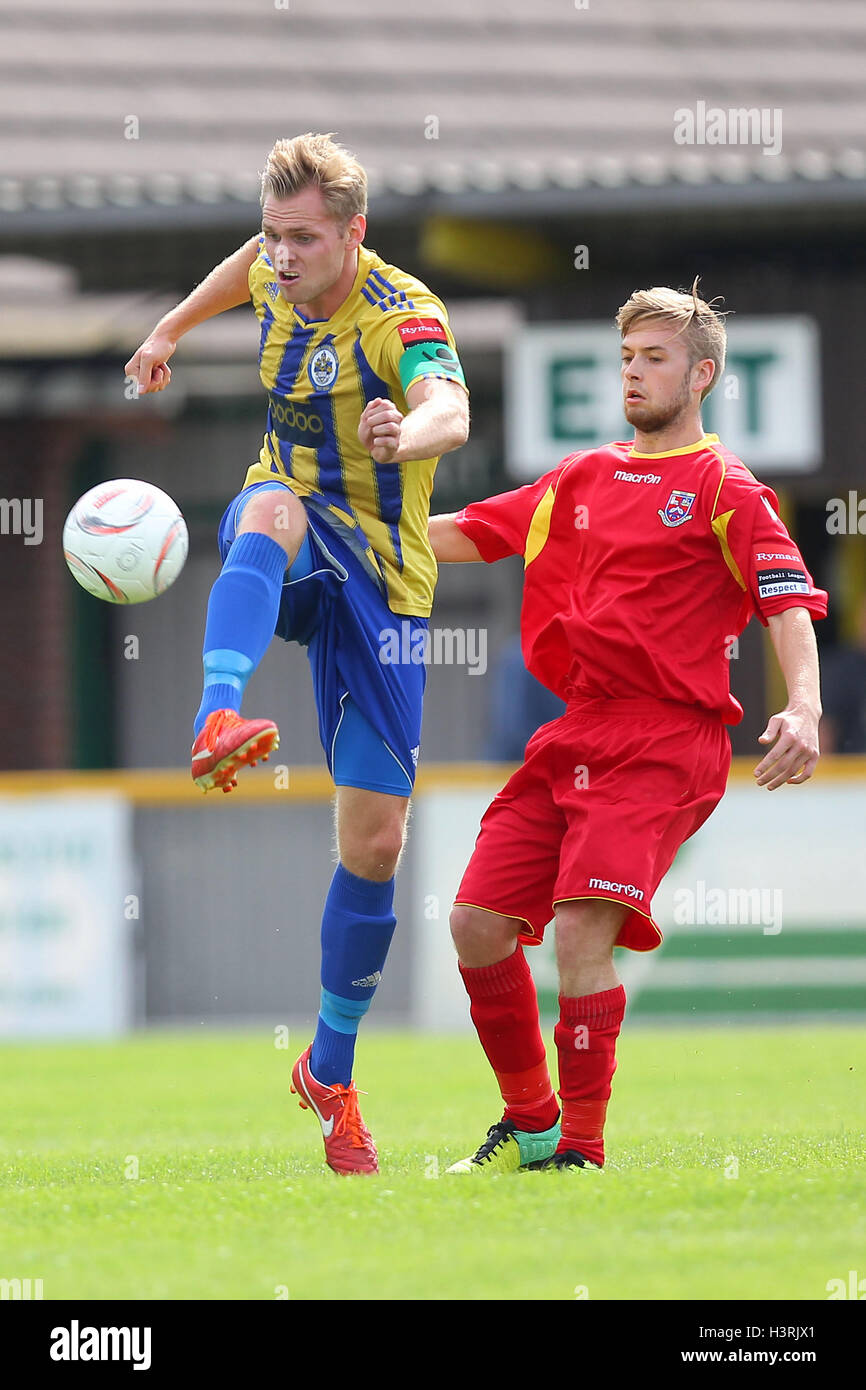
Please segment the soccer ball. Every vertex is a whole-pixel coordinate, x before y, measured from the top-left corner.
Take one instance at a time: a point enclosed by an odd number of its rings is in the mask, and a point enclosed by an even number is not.
[[[68,567],[79,584],[93,596],[118,604],[135,604],[149,601],[164,592],[179,576],[188,552],[188,530],[179,508],[167,494],[147,482],[118,478],[91,489],[74,504],[63,528],[63,550]]]

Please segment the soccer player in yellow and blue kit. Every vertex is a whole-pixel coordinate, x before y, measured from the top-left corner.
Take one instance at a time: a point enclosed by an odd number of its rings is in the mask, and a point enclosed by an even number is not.
[[[318,711],[320,737],[335,784],[339,860],[326,900],[322,923],[322,991],[315,1038],[292,1069],[292,1088],[321,1121],[327,1163],[337,1172],[376,1172],[376,1147],[361,1117],[352,1073],[356,1033],[381,977],[394,928],[394,880],[418,755],[425,664],[389,662],[387,636],[404,623],[425,630],[438,570],[427,536],[429,502],[438,456],[466,442],[469,401],[446,310],[429,288],[365,248],[366,176],[357,161],[328,136],[306,135],[274,145],[262,178],[262,228],[161,321],[127,365],[142,394],[165,389],[172,377],[168,362],[179,337],[204,319],[251,299],[260,325],[259,371],[270,402],[262,450],[218,528],[223,567],[210,595],[204,643],[204,691],[194,728],[192,776],[203,789],[233,787],[239,767],[267,756],[280,740],[273,720],[247,720],[239,714],[244,688],[274,634],[307,646]]]

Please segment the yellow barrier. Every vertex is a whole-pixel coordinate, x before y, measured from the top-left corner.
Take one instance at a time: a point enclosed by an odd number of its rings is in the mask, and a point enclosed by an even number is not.
[[[194,786],[186,769],[136,769],[0,772],[0,796],[30,796],[42,794],[71,794],[80,795],[114,793],[139,806],[171,805],[192,808],[231,805],[273,804],[274,796],[297,802],[328,801],[335,788],[325,768],[276,766],[247,771],[230,796],[214,793],[205,796]],[[492,791],[501,787],[514,770],[514,764],[480,763],[430,763],[420,767],[416,787],[418,793],[461,787],[489,787]],[[815,774],[814,782],[860,783],[866,780],[866,757],[823,757]],[[730,780],[737,783],[749,782],[762,753],[758,750],[753,758],[740,757],[733,760]]]

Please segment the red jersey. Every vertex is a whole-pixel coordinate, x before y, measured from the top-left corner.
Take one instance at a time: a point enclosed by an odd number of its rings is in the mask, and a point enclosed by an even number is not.
[[[765,626],[769,617],[795,605],[804,607],[815,617],[827,616],[827,593],[814,585],[799,550],[777,514],[778,498],[712,435],[706,435],[696,444],[658,454],[639,454],[628,441],[573,454],[535,483],[466,507],[455,519],[488,563],[515,553],[524,556],[525,576],[521,622],[523,654],[528,669],[562,699],[651,697],[700,706],[733,725],[742,719],[743,709],[729,692],[730,645],[755,612]]]

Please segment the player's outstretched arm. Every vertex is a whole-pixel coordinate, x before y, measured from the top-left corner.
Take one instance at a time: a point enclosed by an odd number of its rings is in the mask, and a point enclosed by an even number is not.
[[[258,253],[260,238],[256,235],[220,264],[179,304],[162,318],[126,365],[125,374],[138,380],[139,395],[165,390],[172,376],[167,360],[174,352],[179,338],[201,322],[247,301],[250,297],[248,279],[250,269]]]
[[[370,401],[362,414],[358,431],[359,439],[376,463],[404,462],[438,457],[465,444],[469,433],[469,408],[467,395],[462,386],[450,380],[439,378],[426,378],[414,382],[407,391],[406,399],[410,409],[408,415],[403,415],[394,402],[380,397]]]
[[[754,771],[758,784],[774,790],[786,783],[799,784],[811,778],[819,757],[818,725],[821,717],[820,682],[817,647],[810,613],[803,607],[793,607],[768,618],[769,631],[787,687],[788,701],[785,709],[771,717],[758,742],[773,745]]]
[[[433,516],[428,519],[428,533],[432,549],[438,562],[443,563],[454,563],[476,561],[481,561],[482,557],[474,543],[457,525],[454,519],[456,513]]]

